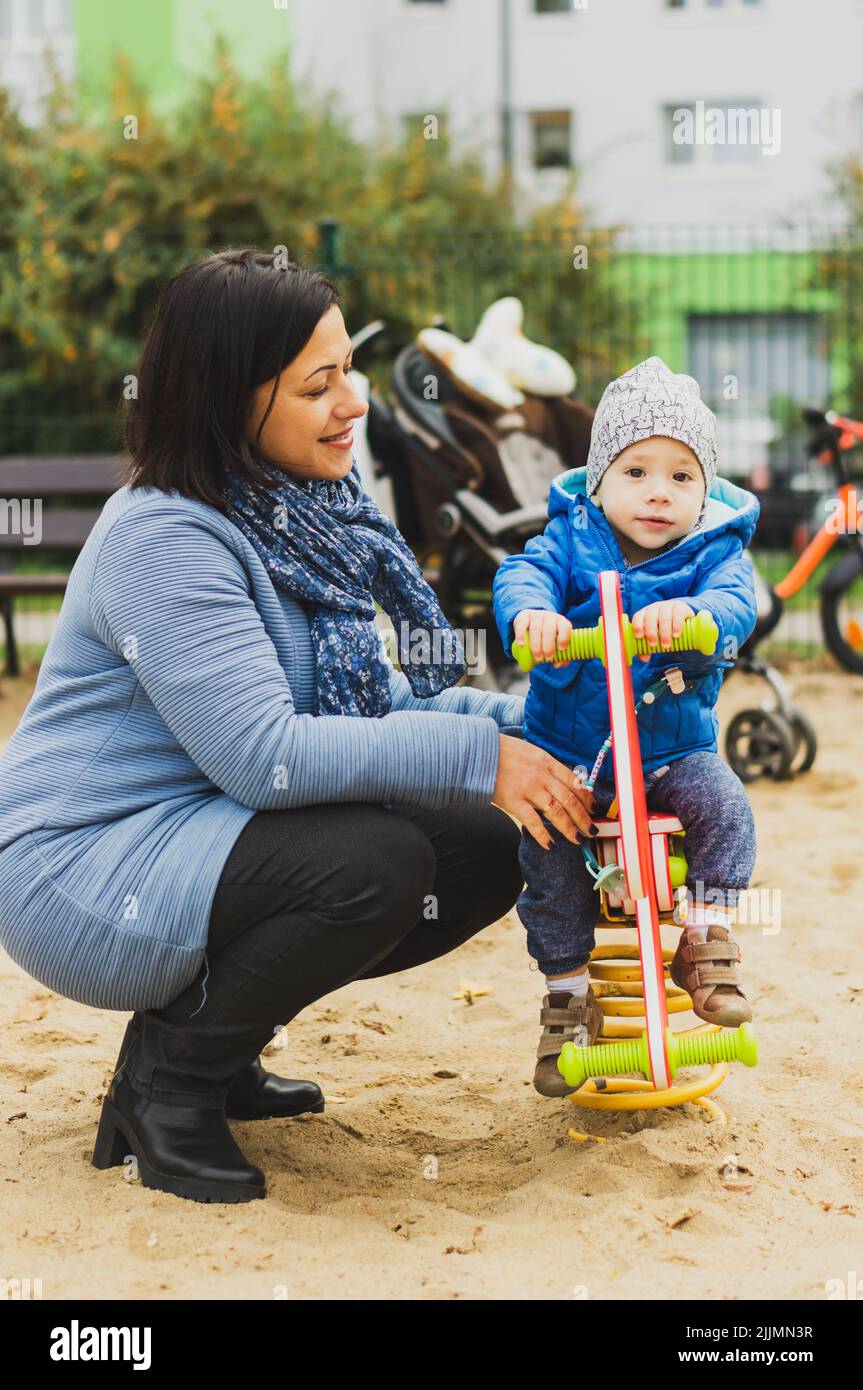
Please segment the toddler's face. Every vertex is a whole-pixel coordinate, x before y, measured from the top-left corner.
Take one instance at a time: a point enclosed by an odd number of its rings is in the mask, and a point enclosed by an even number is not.
[[[698,518],[705,492],[704,476],[694,452],[682,442],[661,436],[653,436],[632,444],[622,451],[607,468],[591,499],[601,506],[628,560],[636,562],[670,546],[690,531]]]

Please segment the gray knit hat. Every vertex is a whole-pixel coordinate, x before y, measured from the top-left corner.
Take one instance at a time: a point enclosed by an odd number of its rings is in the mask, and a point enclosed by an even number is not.
[[[659,356],[651,356],[608,384],[603,393],[594,417],[587,463],[586,491],[589,498],[599,485],[603,474],[619,453],[631,444],[654,435],[676,439],[688,445],[698,459],[705,478],[705,494],[701,517],[717,472],[716,418],[701,398],[699,385],[690,375],[673,373]]]

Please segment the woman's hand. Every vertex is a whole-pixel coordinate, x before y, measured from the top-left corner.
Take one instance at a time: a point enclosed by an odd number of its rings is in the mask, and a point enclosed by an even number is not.
[[[540,816],[539,811],[572,843],[579,843],[577,831],[587,835],[595,833],[592,820],[592,793],[579,784],[580,771],[572,771],[545,750],[523,739],[501,734],[497,779],[492,797],[493,803],[516,817],[543,848],[550,849],[554,842]]]
[[[514,640],[519,643],[527,630],[529,634],[529,644],[532,655],[536,661],[552,661],[555,651],[565,645],[572,632],[572,623],[562,615],[545,610],[521,610],[516,616],[513,622]],[[552,663],[555,668],[568,663],[554,660]]]

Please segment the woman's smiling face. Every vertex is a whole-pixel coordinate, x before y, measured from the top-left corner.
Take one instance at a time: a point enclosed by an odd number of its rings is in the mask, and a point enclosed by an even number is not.
[[[272,378],[255,389],[246,428],[247,440],[296,479],[337,479],[348,475],[353,461],[352,436],[353,422],[367,413],[368,405],[357,392],[349,376],[353,351],[340,308],[334,304],[321,318],[305,347],[280,373],[278,392],[259,437],[257,431],[267,409],[276,379]],[[327,438],[342,435],[332,444]]]

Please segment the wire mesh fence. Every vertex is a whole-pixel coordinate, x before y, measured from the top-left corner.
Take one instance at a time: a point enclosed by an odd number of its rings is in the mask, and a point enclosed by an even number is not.
[[[339,285],[348,329],[381,317],[388,327],[364,368],[385,397],[393,358],[421,327],[438,322],[468,341],[489,303],[512,294],[524,303],[524,333],[561,351],[577,370],[577,395],[594,406],[608,380],[654,352],[675,370],[691,372],[717,417],[719,473],[758,492],[763,509],[752,551],[770,584],[786,574],[800,548],[821,524],[835,484],[827,471],[810,457],[802,407],[833,408],[853,416],[863,409],[863,240],[854,229],[828,223],[595,229],[566,225],[541,231],[462,229],[457,233],[367,234],[327,218],[298,232],[290,256],[331,275]],[[228,245],[275,245],[265,226],[220,227],[217,237],[136,227],[122,243],[86,242],[86,236],[0,243],[2,279],[0,326],[0,456],[114,453],[119,449],[121,398],[161,288],[181,264]],[[822,649],[816,583],[843,555],[840,540],[812,582],[791,600],[775,640],[804,655]],[[55,557],[39,554],[15,562],[52,568]],[[27,608],[52,612],[55,600],[27,600]]]

